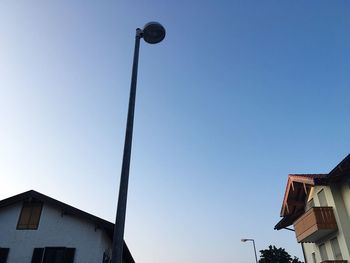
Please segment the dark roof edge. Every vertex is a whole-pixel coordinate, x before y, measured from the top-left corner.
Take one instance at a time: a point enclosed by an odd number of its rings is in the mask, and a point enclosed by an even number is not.
[[[338,165],[329,172],[328,177],[331,178],[335,176],[341,175],[343,171],[344,168],[346,169],[347,167],[343,167],[347,165],[349,166],[350,160],[350,154],[348,154]]]
[[[279,230],[283,229],[292,225],[294,221],[302,215],[302,214],[299,210],[299,212],[293,215],[289,215],[281,218],[279,222],[274,226],[274,230]]]

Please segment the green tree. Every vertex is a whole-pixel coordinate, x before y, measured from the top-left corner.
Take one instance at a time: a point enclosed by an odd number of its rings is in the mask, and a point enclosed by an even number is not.
[[[268,249],[262,250],[260,250],[261,255],[260,258],[259,263],[303,263],[296,257],[292,258],[289,254],[289,253],[284,250],[286,249],[280,248],[276,248],[276,246],[274,246],[270,245]]]
[[[298,259],[300,258],[294,257],[292,261],[290,262],[293,263],[304,263]]]

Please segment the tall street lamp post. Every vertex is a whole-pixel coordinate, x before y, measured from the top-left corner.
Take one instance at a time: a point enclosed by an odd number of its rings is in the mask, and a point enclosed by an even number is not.
[[[138,64],[140,40],[142,37],[148,44],[155,44],[161,42],[165,36],[165,30],[163,26],[156,22],[150,22],[145,25],[143,29],[136,28],[135,45],[131,81],[129,103],[127,121],[122,165],[120,183],[116,218],[113,237],[112,258],[111,263],[122,263],[123,248],[124,242],[124,231],[126,210],[130,163],[132,143],[133,128],[136,91]]]
[[[257,255],[256,250],[255,243],[254,239],[241,239],[242,242],[252,241],[254,249],[256,263],[258,263]]]

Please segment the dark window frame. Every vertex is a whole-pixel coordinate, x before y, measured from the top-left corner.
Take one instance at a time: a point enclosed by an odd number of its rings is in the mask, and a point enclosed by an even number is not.
[[[52,263],[49,253],[53,253],[60,250],[63,251],[63,259],[58,263],[73,263],[74,261],[76,248],[66,247],[46,247],[42,248],[34,248],[33,254],[32,258],[31,263]],[[56,258],[55,262],[58,259]]]
[[[6,263],[8,257],[9,251],[11,249],[7,248],[0,247],[0,263]]]

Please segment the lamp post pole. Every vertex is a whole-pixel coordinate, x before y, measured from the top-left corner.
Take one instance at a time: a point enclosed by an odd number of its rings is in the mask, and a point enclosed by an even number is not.
[[[254,239],[241,239],[242,242],[252,241],[254,249],[255,257],[255,259],[256,263],[258,263],[257,255],[255,243]]]
[[[116,219],[114,228],[111,263],[122,263],[123,259],[124,233],[128,187],[130,164],[132,143],[133,129],[136,94],[138,63],[139,55],[140,39],[143,38],[147,42],[151,44],[158,43],[164,39],[165,35],[165,30],[162,25],[156,22],[151,22],[146,24],[143,30],[137,28],[136,30],[134,54],[133,61],[131,82],[128,112],[126,130],[124,146],[122,166],[121,173],[119,191]]]
[[[135,44],[133,63],[131,82],[128,113],[124,146],[122,166],[120,181],[118,201],[116,220],[114,228],[113,242],[112,253],[112,263],[122,263],[122,259],[124,240],[123,242],[124,233],[127,198],[128,187],[130,164],[131,153],[133,130],[134,114],[136,95],[137,74],[138,68],[139,49],[140,43],[141,34],[140,29],[136,29]]]

